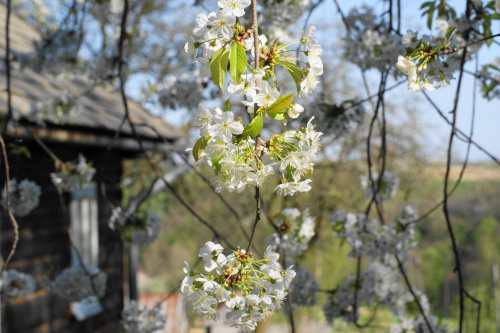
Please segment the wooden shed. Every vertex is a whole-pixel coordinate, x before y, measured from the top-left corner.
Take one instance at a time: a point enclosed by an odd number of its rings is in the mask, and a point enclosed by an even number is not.
[[[14,61],[12,65],[11,91],[13,109],[20,118],[19,125],[10,127],[4,137],[6,142],[24,146],[29,150],[31,156],[9,154],[11,178],[33,180],[40,186],[42,192],[39,205],[27,216],[18,218],[20,238],[16,252],[8,268],[13,269],[39,277],[49,271],[59,272],[71,265],[72,253],[67,230],[77,228],[82,234],[82,244],[96,242],[95,247],[89,255],[97,258],[99,268],[108,274],[106,293],[102,300],[103,311],[89,317],[79,316],[73,305],[44,290],[39,290],[27,298],[2,303],[2,333],[83,332],[116,332],[116,327],[109,324],[119,322],[124,300],[123,280],[124,275],[123,247],[118,233],[110,231],[107,222],[111,214],[112,204],[117,205],[121,203],[122,160],[136,157],[139,152],[139,146],[128,125],[120,127],[124,114],[120,95],[110,88],[92,87],[83,79],[58,79],[45,73],[38,73],[28,68],[23,69]],[[37,136],[62,161],[76,160],[81,152],[95,167],[94,184],[84,191],[61,194],[53,184],[49,175],[54,169],[54,161],[33,138],[31,133]],[[133,122],[139,125],[137,130],[146,150],[166,151],[170,149],[168,143],[184,135],[181,131],[167,124],[160,118],[153,116],[136,103],[130,101],[129,106]],[[56,103],[60,94],[66,94],[73,98],[71,102],[78,110],[75,114],[64,119],[43,119],[46,125],[41,125],[29,116],[35,102]],[[30,52],[31,40],[39,38],[37,31],[17,16],[12,15],[10,36],[13,55]],[[3,210],[0,215],[0,248],[2,257],[6,258],[13,240],[13,229],[8,217]],[[5,117],[7,106],[5,64],[0,64],[0,117]],[[5,39],[4,30],[0,28],[0,54],[5,54]],[[0,187],[4,188],[5,178],[3,161],[0,170]],[[5,8],[2,4],[0,8],[0,22],[5,22]],[[153,131],[149,126],[154,127],[158,132]]]

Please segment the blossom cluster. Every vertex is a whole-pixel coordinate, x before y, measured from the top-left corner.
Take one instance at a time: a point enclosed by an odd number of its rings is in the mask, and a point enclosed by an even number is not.
[[[161,228],[161,219],[157,213],[151,212],[147,215],[141,212],[131,212],[123,211],[121,207],[117,207],[112,211],[112,215],[108,221],[108,226],[113,230],[117,230],[121,233],[121,237],[124,244],[129,246],[134,245],[144,246],[149,245],[155,241],[159,237],[159,233]]]
[[[334,104],[326,102],[320,102],[318,106],[317,106],[321,111],[318,116],[318,126],[320,127],[321,131],[331,133],[334,139],[344,137],[352,131],[358,128],[364,121],[366,112],[362,103],[355,99],[356,100],[346,101],[340,104]]]
[[[280,194],[287,195],[309,191],[311,180],[303,178],[313,172],[313,161],[320,146],[320,137],[322,133],[316,131],[310,120],[305,128],[271,135],[268,141],[262,140],[259,136],[267,117],[276,120],[281,120],[286,124],[288,118],[297,118],[305,110],[300,104],[292,103],[295,94],[282,95],[277,84],[275,66],[285,67],[295,82],[297,93],[306,95],[316,88],[319,82],[319,77],[323,72],[323,65],[320,56],[322,49],[314,35],[315,27],[310,27],[303,32],[300,41],[284,45],[274,44],[269,46],[267,37],[263,35],[259,36],[260,47],[259,58],[260,70],[249,70],[247,51],[255,61],[255,52],[251,34],[236,18],[243,16],[251,1],[242,0],[238,1],[218,1],[220,10],[209,14],[198,14],[196,20],[198,24],[188,36],[185,49],[195,55],[195,61],[202,63],[206,73],[211,73],[213,82],[224,90],[227,66],[232,79],[227,86],[228,93],[235,95],[241,95],[246,98],[242,102],[254,119],[245,127],[241,118],[235,118],[229,98],[224,105],[224,109],[219,108],[209,109],[200,103],[194,124],[200,128],[200,138],[192,149],[195,160],[199,163],[205,163],[213,167],[216,174],[212,181],[217,191],[241,192],[248,186],[262,186],[273,173],[281,172],[283,182],[274,189]],[[291,51],[296,51],[306,56],[305,67],[301,68],[296,63],[297,58],[285,55]],[[289,50],[290,45],[298,43],[303,46],[304,50]]]
[[[454,28],[448,28],[445,39],[440,36],[432,38],[428,35],[424,35],[418,39],[418,33],[408,30],[406,35],[403,36],[403,40],[406,50],[405,56],[399,55],[396,67],[408,77],[408,89],[415,93],[423,90],[432,91],[437,88],[442,87],[448,87],[453,76],[453,72],[457,70],[459,66],[459,54],[450,56],[441,55],[439,52],[448,50],[456,46],[450,38]]]
[[[377,259],[369,262],[367,267],[360,275],[360,283],[356,288],[356,276],[351,276],[345,279],[343,284],[336,289],[334,295],[329,295],[327,301],[323,307],[324,314],[329,322],[336,318],[340,318],[349,323],[355,322],[359,317],[359,311],[354,312],[355,294],[357,288],[357,304],[364,302],[369,305],[378,304],[382,306],[391,305],[398,300],[400,295],[406,293],[405,289],[401,281],[401,275],[396,268],[386,262],[387,257],[381,260]]]
[[[351,249],[350,256],[358,258],[364,256],[368,257],[368,264],[365,270],[356,275],[349,277],[329,295],[323,307],[324,314],[329,322],[336,318],[340,318],[349,323],[356,323],[359,317],[359,307],[361,303],[371,306],[375,305],[388,307],[393,315],[397,316],[398,322],[391,327],[391,333],[401,333],[414,330],[425,332],[429,331],[440,332],[447,332],[446,328],[439,325],[435,316],[431,314],[427,298],[420,290],[413,289],[416,299],[411,292],[406,290],[400,270],[407,270],[411,252],[417,245],[415,238],[415,227],[418,216],[417,207],[413,205],[406,205],[400,208],[399,215],[395,221],[381,225],[378,220],[369,217],[365,214],[358,214],[348,213],[344,210],[337,210],[330,216],[330,222],[333,227],[333,233],[347,243]],[[394,192],[398,182],[393,174],[385,172],[389,179],[383,179],[383,188],[381,200],[387,200]],[[367,187],[367,177],[365,177],[364,185],[367,197],[373,197],[371,187]],[[419,304],[428,322],[420,314]]]
[[[50,174],[53,184],[59,187],[64,191],[71,192],[75,189],[84,187],[85,184],[90,184],[94,175],[96,171],[92,166],[92,162],[87,162],[85,157],[81,154],[79,154],[77,163],[71,162],[66,162],[61,168],[60,172]]]
[[[162,330],[165,325],[166,317],[162,312],[163,310],[160,303],[156,303],[152,309],[149,309],[145,306],[141,309],[138,302],[133,300],[126,304],[121,316],[122,318],[121,323],[127,333],[154,333]]]
[[[414,296],[404,287],[395,257],[387,254],[383,259],[370,260],[366,269],[361,273],[358,286],[355,276],[348,277],[341,286],[335,290],[334,294],[328,296],[323,308],[326,317],[329,322],[336,318],[340,318],[349,323],[355,322],[359,317],[359,312],[354,312],[355,294],[357,289],[357,304],[375,305],[386,306],[390,309],[391,313],[398,318],[398,322],[392,325],[390,329],[390,333],[401,333],[410,331],[425,332],[430,332],[424,318],[420,314]],[[448,331],[446,327],[439,325],[437,318],[431,314],[428,298],[419,289],[413,289],[431,327],[431,331],[444,333]]]
[[[272,234],[266,242],[271,246],[273,251],[276,251],[288,257],[291,256],[300,256],[305,249],[306,251],[309,242],[315,234],[314,230],[315,222],[314,217],[310,216],[308,208],[301,212],[296,208],[284,208],[279,216],[277,224],[279,231]]]
[[[41,193],[41,187],[33,181],[25,179],[18,183],[16,179],[11,179],[9,183],[10,204],[10,208],[13,214],[18,217],[23,217],[27,215],[38,206]],[[5,186],[2,192],[2,199],[0,203],[4,209],[7,209],[7,190]]]
[[[182,108],[192,109],[196,108],[197,104],[203,97],[202,83],[206,83],[207,78],[201,78],[199,74],[199,68],[193,72],[193,79],[187,75],[180,75],[179,77],[172,75],[167,78],[166,82],[155,89],[159,103],[162,107],[174,110]],[[151,92],[145,91],[143,90],[142,94],[148,97]]]
[[[47,98],[44,100],[37,101],[31,105],[30,111],[27,117],[30,121],[34,122],[42,126],[45,126],[45,122],[48,121],[57,124],[64,124],[71,118],[77,116],[82,111],[82,107],[78,102],[69,89],[66,89],[58,95]]]
[[[223,45],[226,42],[234,36],[233,26],[235,26],[237,19],[245,14],[245,9],[251,4],[251,0],[238,0],[234,1],[222,0],[218,2],[220,9],[216,12],[211,12],[207,15],[203,13],[199,13],[196,17],[197,27],[193,28],[192,35],[186,35],[187,42],[185,46],[185,50],[190,53],[194,53],[195,57],[195,61],[205,64]],[[200,45],[202,49],[202,57],[196,58]]]
[[[275,191],[283,195],[292,195],[310,190],[310,179],[303,180],[304,176],[312,173],[314,165],[313,161],[320,146],[320,137],[322,133],[316,131],[310,120],[305,128],[272,135],[261,149],[259,158],[255,158],[254,141],[249,136],[244,140],[237,136],[243,132],[243,125],[238,121],[234,121],[234,114],[230,111],[223,112],[218,108],[210,110],[200,104],[198,116],[198,124],[201,134],[208,130],[206,147],[199,156],[199,163],[205,163],[214,167],[216,174],[211,180],[217,192],[224,190],[241,193],[248,186],[260,186],[269,181],[270,176],[278,172],[282,174],[283,183],[276,186]]]
[[[300,265],[295,266],[296,275],[290,286],[289,291],[290,296],[292,303],[292,307],[295,308],[299,306],[312,306],[316,305],[318,301],[317,297],[317,293],[319,289],[319,284],[314,276],[306,266]]]
[[[382,258],[387,253],[392,254],[405,255],[415,248],[416,244],[415,237],[415,223],[413,223],[418,217],[415,205],[407,205],[400,210],[400,216],[397,220],[387,224],[381,225],[377,219],[367,217],[366,214],[360,214],[348,213],[344,210],[338,210],[334,212],[330,218],[330,222],[333,226],[334,234],[348,243],[353,251],[349,255],[356,258],[365,255]]]
[[[107,280],[107,273],[93,269],[85,270],[79,266],[68,268],[62,271],[55,279],[51,280],[46,276],[42,277],[41,284],[45,289],[53,292],[66,301],[74,302],[78,302],[92,296],[102,297],[105,293]]]
[[[399,187],[399,179],[398,175],[389,171],[384,171],[381,181],[379,179],[378,173],[372,173],[372,178],[374,183],[372,185],[370,178],[368,174],[361,176],[361,186],[364,192],[367,199],[372,200],[374,196],[373,189],[375,189],[377,202],[381,202],[389,200],[396,192]],[[379,187],[379,180],[381,185]]]
[[[298,22],[301,16],[303,16],[311,2],[310,0],[265,0],[261,2],[262,8],[259,17],[259,25],[267,30],[266,31],[272,40],[278,39],[284,43],[288,43],[292,42],[291,34],[286,27],[288,27]]]
[[[15,270],[5,270],[0,278],[0,291],[2,295],[2,300],[9,301],[18,298],[25,298],[29,295],[35,291],[35,283],[34,279],[31,275],[19,272]]]
[[[373,14],[373,9],[367,6],[363,6],[360,8],[353,8],[346,18],[346,24],[349,26],[350,32],[344,40],[345,44],[345,56],[347,60],[357,65],[364,70],[375,68],[382,72],[388,68],[392,67],[395,61],[395,55],[400,54],[405,50],[401,43],[401,38],[398,34],[391,32],[379,18]]]
[[[251,252],[240,249],[229,251],[228,255],[224,254],[224,248],[219,244],[208,242],[200,249],[199,256],[205,261],[204,273],[192,271],[186,262],[183,270],[186,275],[181,284],[181,290],[185,295],[185,304],[200,317],[212,320],[217,320],[221,318],[221,313],[225,312],[228,319],[234,318],[238,321],[234,326],[244,331],[255,329],[257,323],[265,319],[276,309],[280,309],[287,294],[287,290],[296,274],[292,266],[284,270],[278,261],[280,255],[272,251],[270,246],[266,249],[263,260],[256,260]],[[220,311],[222,303],[226,308]]]
[[[494,98],[500,98],[500,59],[498,56],[491,64],[483,66],[479,74],[482,82],[481,87],[484,96],[490,100]]]

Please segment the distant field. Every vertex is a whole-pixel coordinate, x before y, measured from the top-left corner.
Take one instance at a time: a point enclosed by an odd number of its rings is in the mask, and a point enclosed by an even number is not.
[[[480,181],[489,180],[500,181],[500,166],[487,164],[489,165],[468,165],[463,176],[462,180],[469,181]],[[444,178],[446,168],[446,164],[430,164],[427,168],[426,172],[427,172],[430,179],[441,180]],[[462,169],[462,165],[452,165],[450,172],[450,179],[453,180],[457,179]]]

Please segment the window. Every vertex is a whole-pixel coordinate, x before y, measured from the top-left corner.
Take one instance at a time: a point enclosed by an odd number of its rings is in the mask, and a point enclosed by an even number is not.
[[[98,252],[99,248],[98,231],[98,215],[97,194],[96,185],[94,183],[86,185],[82,188],[73,189],[70,205],[70,229],[74,244],[78,251],[82,260],[87,268],[92,272],[98,271],[98,266],[99,256]],[[92,296],[79,302],[71,302],[71,313],[80,321],[84,320],[97,314],[102,312],[102,308],[96,296]],[[80,260],[74,248],[72,247],[71,267],[76,268],[80,266]]]

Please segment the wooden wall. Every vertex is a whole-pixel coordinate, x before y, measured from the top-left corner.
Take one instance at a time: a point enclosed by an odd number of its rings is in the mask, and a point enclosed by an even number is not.
[[[86,332],[116,331],[123,305],[123,249],[118,235],[110,230],[107,223],[111,210],[108,200],[118,206],[121,201],[121,190],[119,186],[122,173],[122,161],[124,154],[113,150],[108,154],[106,149],[84,146],[54,144],[49,146],[62,161],[76,160],[80,151],[86,158],[92,162],[97,171],[94,179],[98,184],[99,240],[99,266],[108,273],[107,290],[102,302],[106,312],[80,322],[70,315],[69,304],[57,296],[40,289],[26,299],[2,303],[3,313],[3,333]],[[30,159],[9,155],[11,177],[20,180],[27,178],[35,181],[43,188],[39,206],[24,218],[18,218],[20,238],[17,250],[8,268],[13,269],[39,277],[42,273],[51,269],[57,274],[70,265],[70,246],[67,231],[69,220],[60,203],[61,198],[50,179],[49,174],[54,171],[54,163],[48,155],[30,141],[26,141],[22,143],[28,147],[32,155]],[[0,219],[1,254],[5,259],[11,246],[13,237],[12,227],[7,215],[2,210]],[[0,185],[3,189],[5,179],[3,161],[0,170]],[[106,184],[106,199],[100,192],[100,184]],[[67,208],[70,198],[69,194],[64,194],[62,199]]]

